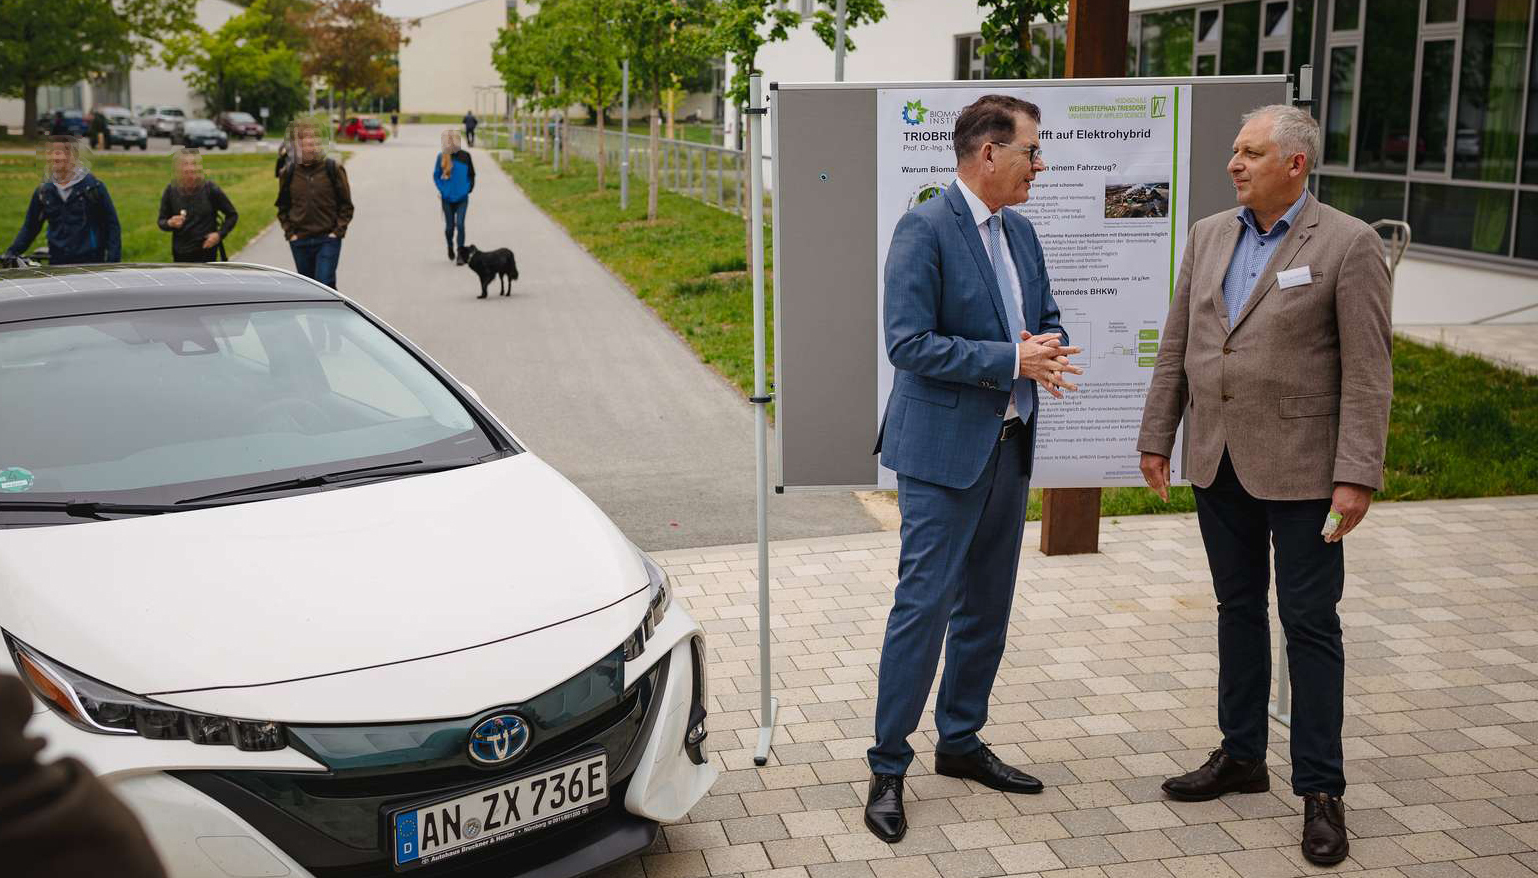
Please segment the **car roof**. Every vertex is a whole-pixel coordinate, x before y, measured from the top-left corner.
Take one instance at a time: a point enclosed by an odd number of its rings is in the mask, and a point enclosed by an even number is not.
[[[201,265],[173,264],[127,264],[66,266],[0,270],[0,324],[59,317],[162,308],[237,304],[342,301],[339,295],[324,286],[288,272],[266,266],[229,263]]]

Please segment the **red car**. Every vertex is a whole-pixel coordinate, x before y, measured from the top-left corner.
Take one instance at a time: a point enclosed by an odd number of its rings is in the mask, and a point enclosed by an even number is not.
[[[265,127],[249,113],[237,111],[226,111],[218,114],[214,120],[216,125],[232,138],[238,138],[243,139],[247,137],[259,139],[265,136]]]
[[[378,119],[371,117],[349,117],[346,122],[337,129],[337,135],[342,138],[350,138],[355,141],[376,140],[383,143],[387,136],[387,129]]]

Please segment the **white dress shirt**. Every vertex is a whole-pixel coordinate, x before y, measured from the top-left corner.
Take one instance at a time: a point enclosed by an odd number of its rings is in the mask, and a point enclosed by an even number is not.
[[[1009,289],[1004,290],[1006,307],[1013,306],[1021,324],[1024,328],[1022,291],[1017,271],[1010,254],[1006,231],[1003,225],[1002,208],[996,212],[990,212],[984,203],[958,177],[956,183],[968,206],[977,231],[980,236],[985,253],[989,252],[990,236],[988,226],[989,218],[997,213],[1001,216],[1000,251],[999,257],[1003,260]],[[1005,416],[1006,420],[1019,416],[1012,392]],[[1022,340],[1013,339],[1017,345]]]

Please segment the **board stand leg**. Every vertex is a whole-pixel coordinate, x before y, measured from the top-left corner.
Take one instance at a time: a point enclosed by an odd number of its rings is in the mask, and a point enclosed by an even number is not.
[[[767,712],[761,711],[759,734],[758,740],[753,759],[754,765],[761,767],[767,764],[772,742],[775,726],[777,721],[778,703],[777,697],[769,697]]]
[[[768,503],[767,406],[773,399],[768,389],[766,353],[765,257],[762,220],[764,193],[762,150],[763,138],[763,118],[767,111],[763,104],[761,76],[750,77],[750,105],[745,111],[751,129],[749,206],[754,333],[754,394],[750,399],[755,411],[755,428],[760,661],[761,692],[760,731],[753,764],[760,766],[767,765],[778,707],[777,699],[773,697],[771,667],[772,649],[767,507]]]
[[[1285,726],[1290,728],[1291,722],[1291,694],[1290,671],[1286,647],[1285,634],[1281,639],[1279,650],[1279,656],[1276,665],[1278,677],[1277,684],[1277,699],[1269,705],[1268,712],[1270,716]]]

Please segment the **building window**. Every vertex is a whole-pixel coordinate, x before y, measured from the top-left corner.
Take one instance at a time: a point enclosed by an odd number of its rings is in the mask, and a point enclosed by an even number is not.
[[[1344,46],[1331,49],[1328,76],[1328,97],[1325,123],[1323,132],[1324,154],[1323,163],[1344,165],[1349,164],[1350,156],[1351,121],[1353,117],[1353,102],[1355,90],[1356,46]]]
[[[1260,33],[1260,0],[1249,0],[1249,2],[1233,3],[1224,6],[1222,48],[1219,68],[1223,75],[1238,75],[1255,74],[1257,67],[1257,55]]]
[[[1335,208],[1370,223],[1383,219],[1403,219],[1406,183],[1398,181],[1328,175],[1319,177],[1318,197]]]
[[[1425,7],[1426,12],[1425,23],[1430,24],[1456,22],[1459,8],[1459,0],[1427,0]]]
[[[1415,241],[1429,245],[1496,255],[1507,255],[1514,192],[1509,188],[1481,188],[1412,182],[1410,186],[1409,219]]]
[[[1314,12],[1314,0],[1296,0],[1292,17],[1289,72],[1296,78],[1302,65],[1312,63],[1312,47]]]
[[[1420,0],[1371,0],[1363,29],[1357,122],[1355,132],[1356,172],[1403,173],[1408,164],[1410,123],[1414,81],[1413,68],[1408,67],[1415,55]]]
[[[1530,0],[1486,0],[1468,3],[1465,10],[1454,147],[1453,176],[1460,179],[1515,182],[1522,109],[1522,95]]]
[[[1360,20],[1360,12],[1361,0],[1334,0],[1331,30],[1336,31],[1350,31],[1358,29]]]
[[[1450,109],[1456,52],[1456,39],[1423,40],[1421,52],[1417,131],[1415,145],[1416,156],[1414,166],[1415,171],[1442,174],[1446,172],[1447,162]]]
[[[1523,259],[1538,260],[1538,192],[1522,192],[1520,196],[1518,224],[1518,232],[1515,251],[1516,256]]]
[[[1027,78],[1061,78],[1065,77],[1066,59],[1066,25],[1060,23],[1034,26],[1031,30],[1031,63],[1027,73]]]
[[[986,78],[986,58],[981,51],[983,41],[980,34],[959,35],[955,38],[956,52],[956,68],[955,80],[976,80]]]
[[[1192,61],[1194,45],[1195,13],[1191,8],[1161,12],[1144,13],[1141,17],[1139,58],[1137,74],[1141,76],[1188,76],[1192,74]]]
[[[1528,185],[1538,185],[1538,34],[1529,39],[1532,44],[1532,52],[1529,63],[1528,95],[1526,116],[1523,178],[1522,182]],[[1538,233],[1538,229],[1534,229],[1534,233]]]

